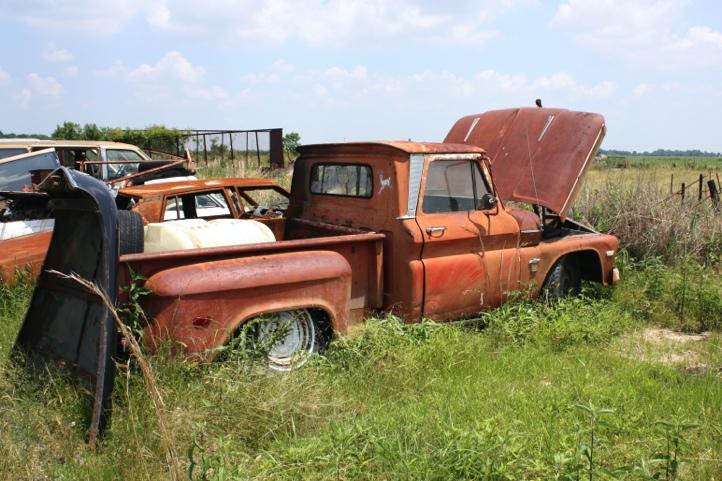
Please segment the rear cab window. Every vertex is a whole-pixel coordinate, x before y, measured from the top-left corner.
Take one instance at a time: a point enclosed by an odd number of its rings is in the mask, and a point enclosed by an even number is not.
[[[310,190],[312,194],[362,198],[371,198],[373,193],[373,178],[371,166],[364,164],[324,163],[319,163],[312,166],[311,175]]]

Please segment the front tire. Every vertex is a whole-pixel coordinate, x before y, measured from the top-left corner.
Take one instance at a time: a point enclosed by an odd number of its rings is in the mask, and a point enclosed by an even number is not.
[[[550,301],[557,300],[572,295],[578,295],[581,289],[581,279],[579,267],[572,257],[566,256],[560,259],[553,265],[541,290],[541,294],[544,299]]]

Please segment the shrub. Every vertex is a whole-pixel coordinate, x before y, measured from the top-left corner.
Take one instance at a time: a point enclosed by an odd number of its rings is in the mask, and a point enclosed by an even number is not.
[[[663,326],[690,332],[699,332],[722,328],[722,285],[719,279],[720,273],[691,257],[679,261],[677,265],[672,267],[665,266],[660,258],[652,258],[635,261],[622,257],[621,262],[623,282],[614,290],[613,297],[620,307],[636,318]]]
[[[518,301],[510,302],[485,314],[484,321],[492,336],[499,342],[521,345],[528,344],[546,345],[558,350],[581,344],[602,344],[607,342],[632,324],[632,317],[606,299],[576,298],[563,299],[551,304],[546,304],[536,301]]]

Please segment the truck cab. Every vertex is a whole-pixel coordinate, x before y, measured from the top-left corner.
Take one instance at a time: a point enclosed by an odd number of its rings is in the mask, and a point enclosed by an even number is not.
[[[495,184],[489,156],[481,147],[466,144],[405,142],[368,142],[303,146],[295,166],[288,216],[383,234],[383,310],[397,312],[410,322],[425,318],[445,320],[476,315],[482,310],[499,306],[513,291],[528,290],[533,294],[539,293],[554,265],[564,258],[574,288],[578,280],[587,279],[607,284],[613,281],[613,258],[618,244],[614,237],[597,233],[587,227],[570,223],[555,231],[545,230],[541,216],[531,207],[526,209],[505,202]]]

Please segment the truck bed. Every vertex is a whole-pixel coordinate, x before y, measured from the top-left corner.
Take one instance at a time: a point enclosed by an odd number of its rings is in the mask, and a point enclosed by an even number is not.
[[[333,251],[342,255],[352,268],[351,317],[360,319],[366,309],[377,309],[383,306],[383,246],[384,234],[371,232],[302,219],[288,219],[286,223],[286,238],[273,242],[224,247],[194,249],[153,253],[128,254],[120,257],[120,286],[130,283],[130,270],[146,278],[167,269],[229,259],[237,259],[281,253],[305,251]]]

